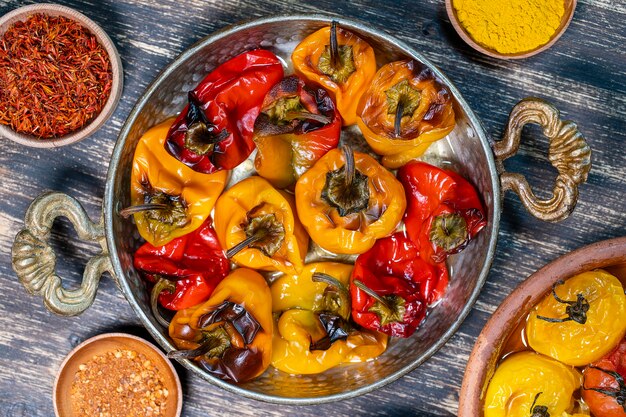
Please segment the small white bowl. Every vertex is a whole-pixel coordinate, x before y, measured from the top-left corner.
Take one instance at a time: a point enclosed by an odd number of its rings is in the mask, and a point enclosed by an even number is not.
[[[27,20],[31,15],[39,13],[54,16],[63,16],[78,22],[94,34],[99,42],[108,53],[112,71],[112,84],[111,91],[106,103],[96,118],[80,129],[56,139],[41,139],[31,135],[17,133],[8,126],[0,124],[0,137],[4,137],[24,145],[40,148],[47,148],[58,147],[78,142],[91,135],[104,124],[114,111],[121,96],[123,88],[123,72],[121,59],[115,46],[104,30],[89,18],[73,9],[65,6],[53,4],[34,4],[16,9],[6,14],[0,18],[0,36],[16,22]]]

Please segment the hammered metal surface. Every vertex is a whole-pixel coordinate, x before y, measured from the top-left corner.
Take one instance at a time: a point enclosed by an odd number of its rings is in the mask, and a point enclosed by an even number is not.
[[[431,67],[451,89],[456,101],[457,125],[447,138],[433,145],[422,159],[441,166],[453,168],[472,181],[478,189],[487,209],[489,225],[461,254],[449,258],[451,280],[446,296],[430,311],[427,319],[411,338],[392,340],[384,354],[371,362],[341,366],[318,375],[294,376],[272,369],[253,381],[237,386],[218,380],[188,361],[181,361],[184,365],[212,383],[230,391],[256,399],[281,403],[300,404],[318,403],[346,398],[367,392],[396,379],[419,365],[437,350],[456,330],[474,302],[486,277],[493,255],[500,214],[500,191],[493,158],[483,129],[458,92],[443,75],[419,54],[400,42],[356,23],[339,19],[341,25],[358,33],[372,45],[380,64],[406,57],[412,57]],[[187,91],[195,86],[214,67],[239,53],[259,47],[272,51],[285,61],[287,73],[290,54],[294,46],[307,35],[330,22],[328,18],[316,16],[295,16],[267,19],[242,25],[236,29],[227,29],[203,40],[184,53],[159,76],[139,101],[121,131],[109,169],[104,206],[107,237],[115,270],[125,295],[150,332],[166,350],[174,349],[165,330],[151,316],[146,288],[132,265],[132,253],[141,243],[134,224],[117,215],[118,208],[129,205],[129,183],[133,154],[138,139],[148,128],[179,112],[184,105]],[[342,133],[342,141],[368,149],[355,128]],[[250,159],[232,173],[231,183],[251,173],[253,169]],[[314,253],[309,258],[319,256]]]

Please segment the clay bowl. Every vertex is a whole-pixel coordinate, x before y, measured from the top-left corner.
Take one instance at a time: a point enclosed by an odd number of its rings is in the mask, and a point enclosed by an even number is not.
[[[548,49],[558,40],[568,27],[573,17],[575,8],[577,4],[577,0],[564,0],[564,12],[559,26],[548,42],[532,50],[528,51],[511,54],[504,54],[492,49],[486,47],[476,42],[461,24],[456,10],[453,6],[453,0],[445,0],[447,14],[454,29],[465,42],[474,49],[488,56],[501,59],[521,59],[533,56]]]
[[[564,280],[586,271],[602,268],[623,280],[626,276],[626,236],[592,244],[565,255],[547,265],[532,275],[512,292],[496,310],[478,337],[468,362],[460,394],[459,417],[478,417],[483,415],[484,396],[489,382],[494,372],[506,343],[532,308],[550,292],[553,284],[559,280]]]
[[[106,50],[110,61],[112,73],[112,82],[111,91],[106,103],[96,117],[90,122],[78,130],[55,139],[41,139],[34,136],[15,132],[8,126],[0,124],[0,138],[6,138],[27,146],[42,148],[53,148],[71,144],[81,141],[91,135],[103,125],[113,113],[122,94],[123,86],[123,74],[122,63],[118,52],[112,41],[102,28],[86,16],[71,8],[55,4],[35,4],[15,9],[0,18],[0,36],[11,27],[15,22],[27,20],[31,16],[39,13],[54,16],[62,16],[76,21],[95,35],[98,41]]]
[[[53,400],[56,417],[69,417],[73,415],[71,407],[71,389],[74,377],[80,365],[89,360],[94,356],[118,349],[128,349],[144,355],[160,370],[164,378],[164,384],[169,393],[167,400],[165,413],[163,417],[180,417],[182,408],[182,390],[179,378],[171,363],[157,347],[141,338],[123,333],[110,333],[98,335],[85,341],[70,352],[61,365],[54,384]]]

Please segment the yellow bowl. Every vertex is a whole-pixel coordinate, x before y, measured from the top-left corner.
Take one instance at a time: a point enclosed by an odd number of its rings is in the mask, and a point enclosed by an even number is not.
[[[561,36],[564,33],[571,21],[577,4],[577,0],[564,0],[564,12],[559,26],[548,42],[531,50],[517,53],[508,54],[504,54],[492,49],[486,47],[476,42],[467,31],[460,22],[457,12],[453,5],[453,0],[446,0],[445,3],[448,16],[452,25],[461,38],[470,46],[474,49],[484,54],[495,58],[504,59],[521,59],[533,56],[550,48]]]

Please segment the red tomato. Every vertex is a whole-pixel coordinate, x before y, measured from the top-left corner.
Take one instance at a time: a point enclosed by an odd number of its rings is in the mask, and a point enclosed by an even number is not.
[[[591,411],[595,417],[626,417],[626,338],[624,338],[615,350],[598,361],[587,366],[584,371],[584,380],[582,392],[582,397],[589,406]],[[602,392],[595,391],[600,389]]]

